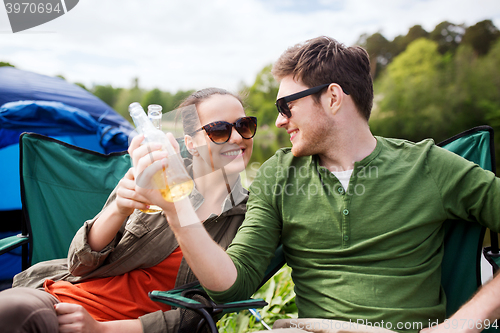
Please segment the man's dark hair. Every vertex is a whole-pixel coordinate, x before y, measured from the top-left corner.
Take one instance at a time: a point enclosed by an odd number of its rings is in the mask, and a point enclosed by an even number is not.
[[[273,65],[272,74],[279,81],[285,77],[291,75],[295,80],[299,80],[309,87],[313,87],[329,83],[337,83],[351,96],[358,110],[364,118],[369,119],[373,103],[373,85],[370,70],[369,54],[360,46],[346,47],[331,37],[321,36],[296,45],[287,49]],[[318,103],[321,92],[313,96]]]

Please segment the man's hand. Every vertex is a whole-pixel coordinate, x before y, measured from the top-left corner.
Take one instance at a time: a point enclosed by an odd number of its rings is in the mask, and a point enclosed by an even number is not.
[[[104,332],[104,329],[102,323],[98,322],[92,318],[88,312],[80,305],[73,304],[67,303],[60,303],[55,305],[55,310],[58,317],[59,325],[59,332],[62,333],[76,332],[79,333],[97,333]]]
[[[474,333],[480,332],[490,327],[498,327],[498,318],[500,318],[500,274],[496,274],[493,279],[481,287],[477,293],[454,314],[439,325],[424,329],[420,332],[425,333],[463,332]]]

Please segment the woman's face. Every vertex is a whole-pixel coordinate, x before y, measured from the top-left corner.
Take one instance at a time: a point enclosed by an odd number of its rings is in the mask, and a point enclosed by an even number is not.
[[[233,127],[229,140],[223,144],[214,144],[203,129],[192,138],[193,144],[199,155],[205,162],[210,171],[212,171],[212,162],[214,171],[224,167],[226,174],[237,174],[244,170],[250,159],[253,147],[253,139],[243,139],[239,133]],[[238,119],[246,116],[243,107],[238,99],[230,95],[226,95],[214,94],[197,106],[197,111],[200,119],[201,127],[213,122],[220,121],[225,121],[229,123],[234,123]]]

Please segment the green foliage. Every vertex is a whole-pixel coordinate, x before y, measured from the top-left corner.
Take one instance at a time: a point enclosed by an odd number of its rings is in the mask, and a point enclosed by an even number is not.
[[[435,41],[438,45],[438,51],[442,54],[450,53],[454,53],[458,47],[462,39],[465,32],[465,28],[464,25],[458,25],[445,21],[437,25],[433,31],[429,35],[429,39]]]
[[[404,137],[413,140],[418,137],[422,129],[427,133],[437,134],[440,129],[439,124],[443,121],[442,114],[436,111],[436,104],[439,100],[439,95],[437,87],[439,83],[438,69],[443,65],[443,58],[439,53],[435,42],[422,38],[415,41],[388,66],[386,71],[377,86],[383,97],[379,103],[379,109],[373,113],[372,129],[387,136],[396,136],[404,133]]]
[[[430,34],[419,25],[417,25],[410,28],[406,36],[396,36],[393,41],[388,41],[381,33],[377,32],[370,36],[366,34],[361,35],[356,44],[361,46],[366,49],[370,57],[371,69],[372,78],[377,79],[389,63],[398,55],[406,49],[409,44],[420,38],[427,38]]]
[[[476,25],[468,27],[462,24],[456,24],[446,21],[439,23],[432,32],[429,33],[419,25],[412,26],[406,35],[399,35],[389,42],[381,33],[377,32],[370,36],[366,34],[361,35],[357,44],[365,48],[369,54],[372,67],[372,78],[377,79],[392,60],[401,53],[414,41],[420,38],[425,38],[434,41],[438,44],[438,50],[440,54],[444,55],[448,53],[454,54],[460,45],[466,44],[471,45],[476,52],[480,55],[485,55],[491,46],[499,36],[499,32],[490,19],[476,23]]]
[[[190,95],[194,92],[194,90],[190,90],[182,91],[184,90],[179,90],[173,95],[172,96],[169,103],[165,106],[166,110],[171,111],[178,108],[179,105]]]
[[[377,77],[382,70],[391,60],[395,52],[392,44],[380,33],[376,33],[370,36],[362,35],[358,41],[358,44],[363,47],[367,51],[370,56],[371,69],[371,73],[372,77]]]
[[[110,106],[114,106],[117,101],[120,94],[122,90],[122,88],[114,88],[110,85],[98,85],[93,87],[92,92],[92,93]]]
[[[291,318],[297,318],[297,308],[295,304],[295,298],[294,285],[290,277],[291,269],[286,265],[277,273],[262,287],[254,294],[252,298],[262,298],[269,304],[262,309],[258,309],[263,321],[270,326],[278,319]],[[232,333],[249,332],[265,330],[265,327],[247,310],[236,313],[226,314],[218,323],[219,332],[224,333]]]
[[[475,102],[474,108],[477,109],[479,114],[484,114],[485,122],[494,128],[495,132],[496,161],[500,161],[500,87],[500,38],[492,46],[489,52],[484,58],[478,58],[470,72],[470,76],[475,76],[473,82],[477,85],[473,95],[470,99]]]
[[[90,90],[88,89],[87,88],[84,84],[79,82],[75,82],[74,84],[88,91]]]
[[[408,45],[414,41],[420,38],[427,38],[429,34],[425,29],[423,29],[421,25],[416,25],[412,27],[411,27],[408,32],[405,38],[406,38],[406,44]]]
[[[275,103],[279,87],[278,83],[271,74],[272,65],[266,65],[257,75],[254,84],[250,87],[243,88],[246,92],[241,95],[249,95],[245,100],[246,107],[248,114],[258,117],[258,130],[254,140],[256,147],[252,156],[251,163],[255,162],[262,163],[274,154],[277,149],[290,145],[289,137],[285,131],[276,127],[275,122],[278,114]]]
[[[275,102],[278,91],[279,85],[271,74],[272,65],[267,65],[258,73],[255,82],[248,90],[248,97],[246,101],[250,113],[257,117],[259,121],[259,125],[264,125],[273,126],[277,116],[277,110],[276,112]]]
[[[466,29],[465,33],[463,37],[463,43],[471,45],[476,52],[480,55],[484,55],[487,54],[492,44],[500,37],[500,33],[491,20],[484,20]]]
[[[8,62],[4,62],[0,61],[0,67],[8,66],[9,67],[16,67]]]
[[[383,136],[405,138],[415,142],[431,136],[437,142],[475,126],[486,124],[492,126],[496,131],[500,130],[500,60],[500,40],[491,46],[491,50],[481,58],[471,45],[461,44],[456,50],[454,55],[449,52],[443,55],[438,51],[438,43],[425,39],[420,39],[415,41],[388,66],[386,71],[375,83],[376,101],[370,125],[374,134]],[[497,161],[500,154],[500,145],[497,143]]]
[[[128,106],[133,102],[137,102],[141,101],[145,93],[145,91],[141,89],[137,86],[135,86],[131,89],[124,89],[119,92],[116,102],[112,106],[115,110],[125,118],[131,122],[131,119],[128,110]]]
[[[370,125],[374,134],[383,136],[404,138],[416,141],[429,137],[439,141],[471,127],[482,124],[489,124],[500,131],[500,69],[500,47],[498,41],[499,31],[490,20],[484,20],[470,27],[446,21],[439,23],[430,34],[419,25],[412,26],[406,35],[397,36],[392,41],[388,40],[379,32],[370,35],[362,34],[357,43],[367,49],[371,59],[375,93],[375,102]],[[267,65],[257,74],[253,85],[240,88],[247,97],[245,102],[248,113],[258,118],[258,128],[251,163],[262,163],[274,154],[278,148],[290,146],[289,136],[284,130],[276,128],[274,124],[278,114],[274,105],[279,86],[270,73],[272,65]],[[162,104],[164,113],[175,109],[193,90],[172,93],[158,89],[147,90],[140,88],[139,79],[135,77],[130,88],[115,88],[109,85],[94,87],[90,90],[130,121],[128,107],[131,102],[140,102],[145,108],[150,104]]]

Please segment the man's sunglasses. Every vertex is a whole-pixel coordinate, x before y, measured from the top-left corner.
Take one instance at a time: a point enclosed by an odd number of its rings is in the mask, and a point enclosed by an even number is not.
[[[257,127],[257,117],[243,117],[236,120],[236,122],[232,123],[221,121],[210,123],[195,131],[191,133],[192,135],[200,131],[204,130],[212,141],[216,144],[223,144],[227,142],[230,138],[232,133],[232,126],[240,134],[243,139],[251,139],[255,135]]]
[[[330,85],[332,83],[320,85],[297,93],[295,93],[278,99],[275,104],[279,113],[283,116],[287,118],[291,118],[292,114],[288,105],[289,102],[311,95],[319,92]],[[350,94],[342,88],[343,92],[347,95]]]

